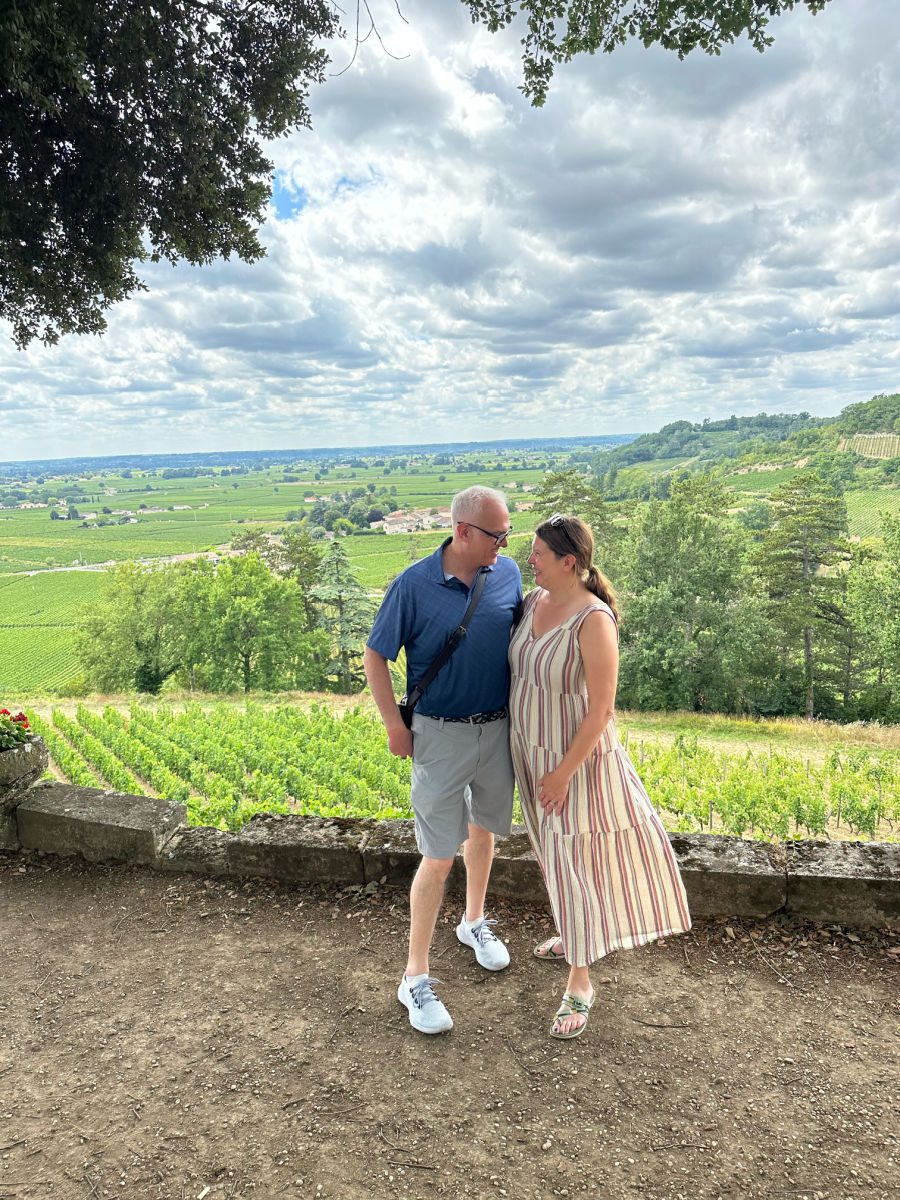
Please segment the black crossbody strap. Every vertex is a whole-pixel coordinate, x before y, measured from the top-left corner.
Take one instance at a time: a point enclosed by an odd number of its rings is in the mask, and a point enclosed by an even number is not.
[[[407,703],[410,708],[415,708],[424,692],[458,647],[467,633],[467,628],[476,609],[486,583],[488,571],[481,571],[464,615],[459,625],[420,681],[408,696]]]

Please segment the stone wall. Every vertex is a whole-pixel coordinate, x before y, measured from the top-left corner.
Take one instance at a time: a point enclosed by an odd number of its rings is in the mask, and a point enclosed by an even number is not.
[[[46,763],[45,757],[30,763],[31,769],[0,793],[0,831],[7,830],[0,848],[80,855],[89,860],[141,863],[160,871],[197,873],[210,876],[261,877],[290,882],[329,882],[364,885],[375,880],[406,885],[411,879],[419,859],[411,821],[267,815],[255,818],[238,833],[186,826],[184,807],[149,798],[52,782],[33,782]],[[671,834],[671,840],[684,880],[692,914],[761,917],[779,913],[824,922],[900,928],[900,845],[803,841],[776,845],[720,836]],[[495,893],[540,904],[546,900],[541,874],[522,828],[498,842],[490,889]],[[462,883],[462,860],[457,861],[450,885]]]

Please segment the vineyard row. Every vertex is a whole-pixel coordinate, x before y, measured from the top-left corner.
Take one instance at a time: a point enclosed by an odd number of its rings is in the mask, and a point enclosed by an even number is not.
[[[342,716],[325,706],[303,711],[287,706],[271,709],[223,704],[209,711],[191,704],[182,712],[133,706],[128,716],[109,706],[101,715],[79,705],[74,721],[57,708],[49,723],[32,714],[34,728],[44,737],[57,770],[73,783],[155,796],[187,806],[189,823],[236,830],[259,812],[337,816],[409,817],[409,763],[389,755],[381,723],[370,713],[356,709]],[[668,828],[684,831],[708,831],[770,839],[829,835],[840,829],[858,837],[891,838],[900,816],[900,754],[862,749],[832,752],[821,765],[797,755],[772,750],[764,754],[722,754],[700,745],[696,738],[679,737],[671,746],[649,740],[631,748],[632,757],[655,805],[663,812]]]

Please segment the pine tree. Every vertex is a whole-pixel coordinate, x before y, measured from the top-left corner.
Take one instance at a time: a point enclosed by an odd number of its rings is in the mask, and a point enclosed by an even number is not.
[[[332,638],[333,656],[325,670],[326,675],[334,677],[341,692],[348,695],[361,688],[365,679],[362,663],[364,644],[374,616],[375,604],[353,573],[347,552],[336,538],[330,543],[319,570],[319,582],[312,588],[311,595],[319,607],[320,623]]]
[[[840,602],[841,584],[839,574],[848,556],[847,532],[848,522],[846,505],[842,497],[815,472],[798,474],[774,492],[771,498],[772,525],[762,537],[756,559],[769,598],[771,615],[781,634],[785,668],[789,655],[801,656],[806,717],[811,720],[815,712],[815,689],[818,672],[818,654],[829,638],[829,625],[839,625],[847,619]]]

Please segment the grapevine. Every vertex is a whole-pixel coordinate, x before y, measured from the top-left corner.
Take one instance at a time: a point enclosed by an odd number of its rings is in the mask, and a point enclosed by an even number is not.
[[[34,717],[35,730],[45,736],[55,763],[71,781],[95,786],[94,770],[119,791],[153,792],[162,799],[186,804],[189,823],[236,830],[257,813],[274,812],[324,816],[409,817],[410,763],[390,755],[381,723],[371,712],[358,708],[342,714],[324,705],[305,710],[285,704],[271,709],[250,701],[243,705],[221,703],[208,710],[195,702],[180,709],[133,706],[127,715],[110,706],[100,715],[80,704],[75,722],[56,710],[52,727]],[[670,829],[772,839],[828,836],[837,826],[857,837],[889,838],[900,820],[900,753],[859,748],[833,751],[822,763],[782,750],[725,753],[681,735],[670,744],[650,740],[630,747],[637,773]]]

